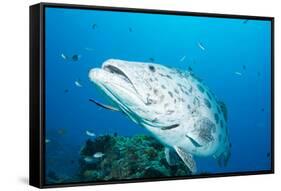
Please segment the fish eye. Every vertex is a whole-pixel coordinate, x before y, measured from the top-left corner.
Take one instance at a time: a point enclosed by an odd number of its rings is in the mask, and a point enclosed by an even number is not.
[[[151,65],[149,65],[149,70],[153,72],[155,72],[155,67]]]

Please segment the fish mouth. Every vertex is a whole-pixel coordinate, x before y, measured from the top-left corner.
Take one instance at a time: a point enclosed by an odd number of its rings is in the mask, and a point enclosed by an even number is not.
[[[90,80],[102,90],[109,98],[113,102],[115,107],[121,110],[128,115],[131,119],[135,118],[136,112],[136,108],[143,106],[145,106],[145,102],[135,85],[134,77],[128,65],[122,61],[114,59],[110,59],[105,61],[100,68],[92,68],[89,72],[89,76]]]
[[[116,66],[109,63],[107,63],[103,65],[101,69],[105,71],[110,73],[116,77],[120,78],[121,79],[127,83],[127,86],[128,84],[139,97],[140,94],[138,92],[138,91],[134,85],[132,81],[129,77],[123,70]]]
[[[129,83],[133,86],[133,84],[129,77],[125,74],[122,70],[115,66],[107,64],[108,65],[105,65],[101,68],[104,70],[116,76],[117,76],[122,79]]]

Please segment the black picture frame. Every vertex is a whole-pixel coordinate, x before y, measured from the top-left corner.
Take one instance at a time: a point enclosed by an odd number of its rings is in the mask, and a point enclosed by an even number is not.
[[[139,182],[154,181],[175,180],[182,179],[205,178],[215,177],[236,176],[247,175],[270,174],[274,173],[274,17],[268,17],[242,15],[219,14],[211,13],[201,13],[165,10],[143,9],[97,6],[49,3],[40,3],[35,5],[30,6],[30,61],[30,107],[29,111],[30,119],[30,137],[29,141],[30,145],[29,162],[29,181],[30,185],[40,188],[62,187],[71,186],[94,185],[120,183],[126,183]],[[228,18],[263,20],[270,21],[271,23],[271,125],[271,170],[257,171],[213,174],[199,175],[194,175],[186,177],[169,177],[153,178],[122,180],[109,181],[89,182],[66,183],[47,185],[45,182],[45,171],[44,167],[45,161],[45,85],[45,8],[48,7],[65,8],[78,9],[101,10],[124,12],[132,12],[173,15],[194,16],[205,17]]]

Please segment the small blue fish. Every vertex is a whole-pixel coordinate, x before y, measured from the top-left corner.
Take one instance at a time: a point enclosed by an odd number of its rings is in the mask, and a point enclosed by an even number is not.
[[[61,57],[65,60],[67,60],[69,58],[63,53],[62,52]]]
[[[82,87],[82,86],[79,81],[75,81],[75,85],[78,87]]]
[[[93,157],[88,156],[87,155],[84,159],[85,162],[89,164],[96,162],[95,161]]]
[[[201,50],[205,51],[206,50],[204,46],[203,47],[202,43],[198,42],[198,46]]]
[[[180,62],[183,62],[185,60],[186,56],[183,56],[180,60]]]
[[[87,130],[86,133],[87,135],[92,137],[96,136],[95,133],[93,133]]]
[[[98,152],[94,154],[93,157],[96,158],[100,158],[104,156],[104,153],[100,152]]]
[[[235,72],[236,75],[242,76],[242,73],[240,72]]]

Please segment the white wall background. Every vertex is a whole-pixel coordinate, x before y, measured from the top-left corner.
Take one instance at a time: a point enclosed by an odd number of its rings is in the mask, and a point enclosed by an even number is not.
[[[29,52],[28,44],[29,40],[29,29],[28,10],[29,5],[40,2],[33,0],[24,0],[10,1],[1,1],[0,9],[0,118],[0,190],[12,190],[17,191],[30,190],[36,190],[35,188],[28,186],[28,105],[28,93],[29,89],[28,80],[29,62],[28,58]],[[280,88],[281,76],[280,74],[281,70],[279,57],[281,28],[280,24],[281,14],[279,0],[234,0],[230,1],[222,0],[214,0],[210,1],[202,0],[67,0],[60,0],[61,3],[67,3],[96,5],[119,6],[142,8],[181,10],[197,12],[203,12],[271,16],[275,16],[275,39],[276,57],[275,62],[276,70],[276,122],[275,133],[276,155],[275,159],[276,165],[276,175],[262,175],[237,177],[219,178],[199,179],[161,182],[124,184],[114,185],[77,187],[73,188],[53,189],[58,190],[121,190],[127,191],[132,190],[138,191],[151,190],[173,190],[177,191],[184,190],[226,190],[230,191],[235,190],[270,190],[277,187],[281,187],[281,174],[280,167],[281,157],[279,152],[281,141],[280,133],[281,115],[280,117],[281,110],[279,97],[281,96]]]

